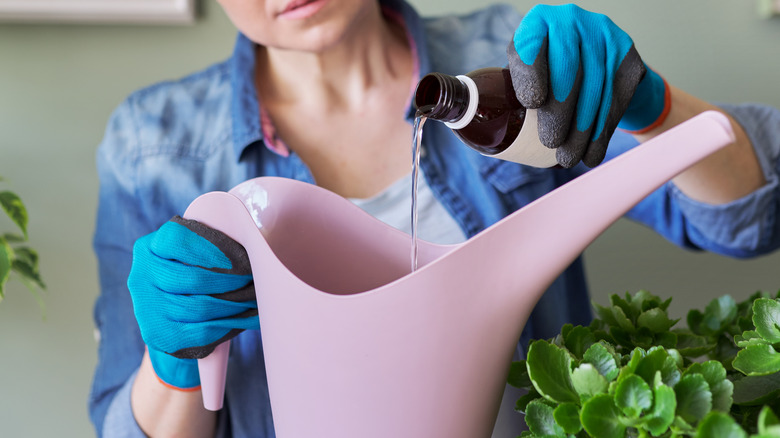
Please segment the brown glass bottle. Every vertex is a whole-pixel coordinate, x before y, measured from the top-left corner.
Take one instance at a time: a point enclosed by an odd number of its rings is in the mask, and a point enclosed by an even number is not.
[[[421,79],[416,90],[414,102],[419,115],[446,123],[465,144],[485,155],[495,155],[507,149],[517,139],[526,117],[526,110],[516,98],[509,70],[496,67],[474,70],[463,76],[453,76],[440,73],[430,73]]]

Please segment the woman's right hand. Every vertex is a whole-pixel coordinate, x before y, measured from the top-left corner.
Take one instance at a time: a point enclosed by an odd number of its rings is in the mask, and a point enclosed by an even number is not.
[[[176,216],[156,231],[137,240],[134,246],[132,267],[128,280],[134,311],[156,375],[167,386],[184,390],[197,388],[200,384],[196,359],[206,357],[219,344],[247,329],[260,329],[251,268],[247,254],[243,247],[225,234],[197,222]]]

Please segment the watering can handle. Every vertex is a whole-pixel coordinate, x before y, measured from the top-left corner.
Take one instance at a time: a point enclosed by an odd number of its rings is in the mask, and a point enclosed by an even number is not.
[[[204,407],[211,411],[216,411],[221,409],[223,405],[227,366],[230,344],[229,340],[218,345],[212,353],[208,356],[198,360],[198,366],[200,379],[202,383],[201,389]]]
[[[248,215],[246,208],[241,200],[229,193],[217,191],[204,194],[190,204],[183,216],[187,219],[193,219],[213,228],[221,231],[235,240],[240,240],[232,233],[242,229],[239,225],[242,219],[242,214]],[[220,410],[223,406],[228,359],[231,341],[229,340],[220,344],[206,357],[198,360],[198,365],[203,402],[206,409],[213,411]],[[215,210],[221,214],[214,214]]]

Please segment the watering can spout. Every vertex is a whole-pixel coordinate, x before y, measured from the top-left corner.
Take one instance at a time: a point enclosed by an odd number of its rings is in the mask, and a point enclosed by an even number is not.
[[[686,169],[717,150],[733,143],[735,138],[730,121],[724,114],[714,111],[707,111],[621,155],[548,194],[522,209],[523,220],[512,220],[510,216],[494,226],[497,230],[487,237],[493,241],[490,246],[501,249],[500,240],[520,243],[523,251],[534,251],[533,265],[526,269],[533,274],[525,278],[534,282],[540,293],[606,229],[646,196]],[[506,255],[511,258],[511,248],[505,248]],[[535,288],[526,283],[523,288]]]
[[[409,272],[410,236],[379,222],[346,200],[317,186],[287,179],[263,177],[248,181],[227,192],[206,193],[191,204],[185,215],[226,233],[245,247],[251,261],[257,295],[266,372],[276,435],[281,438],[312,436],[327,438],[425,438],[443,436],[450,438],[487,438],[492,431],[513,352],[529,314],[546,289],[604,230],[647,195],[685,169],[735,140],[729,121],[723,114],[709,111],[687,121],[536,200],[458,246],[419,242],[420,270]],[[199,363],[205,406],[210,409],[221,408],[229,347],[227,343]]]

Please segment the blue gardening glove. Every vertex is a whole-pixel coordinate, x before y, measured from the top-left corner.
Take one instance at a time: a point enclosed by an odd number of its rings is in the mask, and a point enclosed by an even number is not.
[[[128,280],[128,284],[141,334],[148,348],[153,367],[160,380],[170,386],[180,389],[196,389],[200,384],[196,359],[206,357],[219,344],[247,329],[259,329],[258,315],[250,264],[246,252],[242,246],[224,234],[197,222],[176,216],[156,231],[137,240],[134,246],[132,267]]]
[[[586,11],[574,5],[553,6],[537,5],[527,13],[516,32],[507,52],[513,84],[519,101],[527,108],[538,109],[539,136],[542,143],[551,148],[556,148],[556,160],[564,167],[571,167],[582,161],[589,167],[597,166],[604,158],[609,141],[616,128],[638,131],[660,122],[668,110],[666,85],[661,77],[646,67],[635,48],[632,39],[606,16]]]

